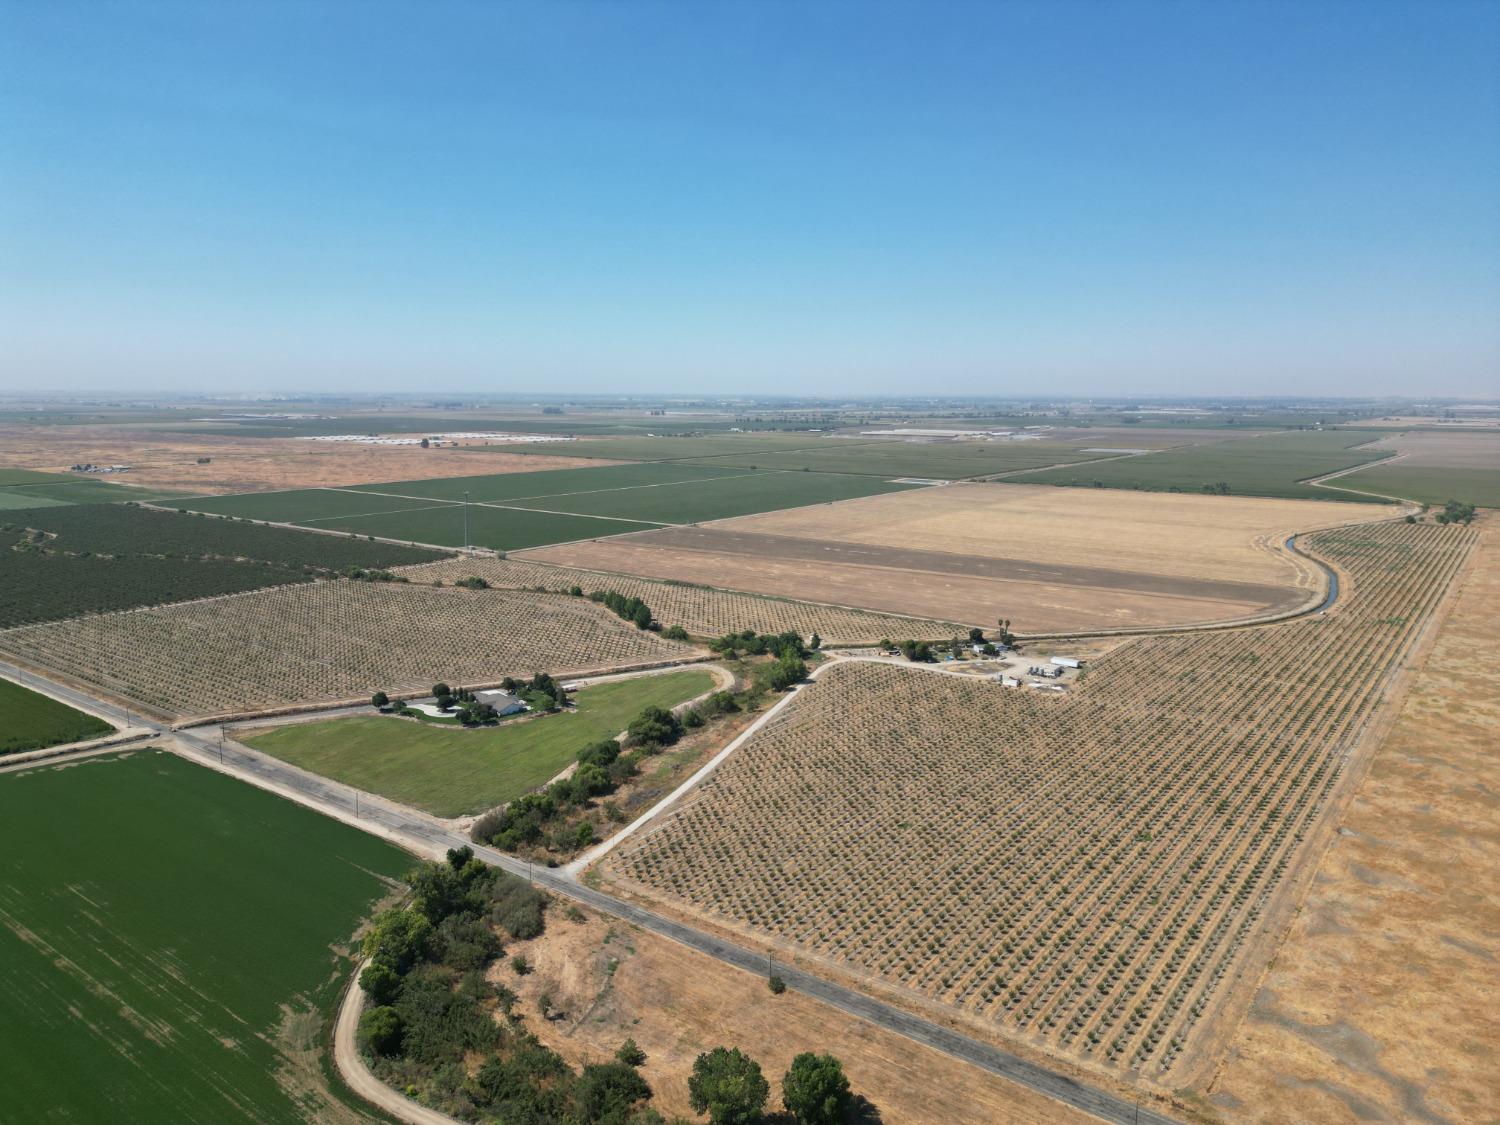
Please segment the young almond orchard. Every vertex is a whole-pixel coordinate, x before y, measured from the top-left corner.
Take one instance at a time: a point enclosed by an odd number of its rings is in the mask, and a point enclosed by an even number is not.
[[[305,702],[366,698],[376,689],[398,692],[424,690],[440,673],[459,683],[479,683],[546,670],[561,674],[652,663],[692,655],[693,648],[630,624],[583,599],[526,592],[342,580],[287,587],[151,609],[79,618],[68,622],[0,631],[0,650],[167,715],[182,716],[248,712]]]
[[[437,579],[452,581],[475,574],[497,587],[540,588],[565,592],[575,586],[584,591],[611,590],[645,601],[665,625],[679,625],[695,636],[715,637],[748,629],[768,635],[785,632],[816,633],[829,643],[871,642],[889,636],[951,637],[959,627],[950,623],[737,592],[679,582],[649,580],[619,574],[510,559],[464,558],[402,568],[401,573],[415,582]]]
[[[1464,527],[1390,523],[1310,536],[1309,548],[1341,570],[1344,597],[1328,613],[1277,626],[1140,639],[1104,655],[1065,698],[885,664],[853,662],[828,668],[798,701],[729,758],[684,804],[620,848],[603,866],[606,879],[912,997],[941,1002],[990,1027],[1082,1062],[1181,1086],[1209,1055],[1214,1017],[1242,976],[1250,980],[1271,955],[1267,946],[1330,807],[1370,719],[1477,535]]]

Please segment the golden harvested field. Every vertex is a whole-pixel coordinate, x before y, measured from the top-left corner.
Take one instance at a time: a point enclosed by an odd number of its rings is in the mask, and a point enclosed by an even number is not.
[[[1244,619],[1298,608],[1317,599],[1324,580],[1315,567],[1286,550],[1283,542],[1293,532],[1377,518],[1382,508],[1359,504],[985,484],[962,484],[616,537],[604,542],[568,544],[526,551],[521,558],[713,585],[986,626],[1005,616],[1022,633],[1091,631]]]
[[[1458,1122],[1494,1121],[1500,1113],[1500,1018],[1497,1014],[1497,967],[1500,963],[1500,673],[1500,528],[1492,519],[1450,616],[1318,871],[1311,891],[1212,1084],[1209,1099],[1229,1120],[1276,1123],[1420,1120]]]
[[[803,1051],[832,1052],[842,1061],[855,1093],[869,1100],[888,1125],[937,1121],[949,1125],[1031,1125],[1097,1122],[1094,1118],[965,1063],[840,1012],[796,991],[772,996],[763,976],[749,974],[651,933],[586,912],[582,922],[565,920],[554,910],[542,938],[507,944],[507,954],[524,954],[534,971],[518,976],[506,961],[495,963],[490,976],[522,997],[521,1009],[532,1010],[543,992],[550,995],[557,1018],[530,1022],[529,1029],[576,1067],[611,1056],[628,1036],[647,1054],[641,1072],[654,1090],[653,1105],[662,1113],[695,1118],[687,1098],[687,1083],[696,1055],[720,1045],[738,1046],[760,1064],[771,1087],[770,1106],[780,1106],[780,1080],[795,1055]]]
[[[881,639],[945,639],[953,636],[958,626],[951,623],[895,616],[731,591],[649,580],[598,571],[533,563],[513,558],[462,558],[404,568],[401,572],[417,582],[437,578],[450,582],[471,575],[482,577],[495,587],[529,589],[539,587],[563,593],[576,584],[586,592],[609,589],[645,602],[663,625],[680,625],[696,636],[714,637],[750,629],[758,633],[818,633],[825,642],[833,644],[877,641]]]
[[[1320,854],[1346,771],[1369,752],[1368,725],[1476,537],[1471,528],[1388,523],[1320,533],[1309,545],[1343,572],[1346,595],[1328,614],[1260,628],[1138,639],[1095,661],[1079,687],[1063,698],[896,665],[852,661],[832,666],[676,808],[604,860],[604,875],[619,887],[778,946],[786,953],[917,1004],[933,1003],[978,1025],[1087,1066],[1174,1087],[1193,1083],[1207,1071],[1263,967],[1308,871],[1303,859]]]
[[[202,495],[306,487],[336,487],[421,477],[445,477],[597,466],[602,462],[568,457],[492,453],[481,457],[455,449],[422,449],[418,446],[369,446],[295,439],[176,434],[107,427],[37,427],[0,425],[0,467],[64,470],[75,463],[129,464],[132,471],[109,479],[116,482]],[[210,457],[210,464],[197,464],[198,457]]]
[[[165,715],[180,717],[249,712],[310,702],[365,698],[375,691],[408,692],[425,689],[437,681],[472,685],[542,670],[562,674],[638,665],[693,655],[698,650],[638,629],[591,602],[557,595],[339,580],[271,589],[162,607],[82,618],[0,632],[0,651]]]

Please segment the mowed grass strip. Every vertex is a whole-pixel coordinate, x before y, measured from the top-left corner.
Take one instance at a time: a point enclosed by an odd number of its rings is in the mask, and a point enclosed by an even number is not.
[[[411,866],[411,858],[387,843],[280,798],[163,752],[147,751],[0,776],[0,987],[7,1005],[0,1027],[0,1078],[7,1121],[286,1122],[369,1119],[348,1105],[332,1113],[318,1056],[328,1037],[328,1018],[350,963],[340,952],[394,878]]]
[[[39,749],[104,736],[114,729],[110,724],[8,680],[0,679],[0,755]]]
[[[451,728],[375,714],[251,731],[242,741],[256,749],[310,771],[443,817],[455,817],[496,807],[542,785],[564,769],[588,743],[617,735],[647,705],[669,708],[712,689],[715,678],[705,670],[688,670],[604,683],[582,688],[573,697],[576,710],[505,722],[494,728]]]
[[[1380,436],[1374,431],[1293,431],[1168,450],[1094,465],[1083,465],[1007,478],[1007,483],[1136,488],[1153,491],[1202,492],[1205,485],[1227,484],[1231,494],[1275,497],[1359,500],[1358,496],[1335,493],[1300,481],[1389,457],[1391,450],[1353,448]]]

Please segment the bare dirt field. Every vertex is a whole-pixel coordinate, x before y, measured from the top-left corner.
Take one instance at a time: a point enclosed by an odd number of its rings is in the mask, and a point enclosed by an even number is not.
[[[1500,1119],[1500,818],[1500,605],[1500,526],[1492,517],[1469,575],[1427,661],[1319,869],[1310,893],[1211,1087],[1210,1100],[1228,1120],[1284,1123],[1381,1121],[1492,1122]]]
[[[525,559],[719,586],[987,626],[1004,616],[1021,633],[1080,631],[1234,620],[1291,609],[1313,599],[1324,581],[1316,569],[1284,548],[1286,536],[1301,530],[1369,520],[1385,512],[1369,505],[1001,485],[964,484],[616,537],[605,542],[562,545],[525,552]]]
[[[202,495],[306,487],[336,487],[421,477],[446,477],[598,466],[601,461],[559,456],[494,453],[478,458],[457,449],[422,449],[418,446],[370,446],[286,438],[248,438],[225,435],[181,435],[108,427],[33,427],[0,425],[0,467],[63,470],[76,463],[130,464],[130,472],[109,479],[124,483]],[[211,458],[209,464],[198,464],[199,457]]]
[[[1402,457],[1402,461],[1412,466],[1444,468],[1500,470],[1500,429],[1492,427],[1485,429],[1476,428],[1443,432],[1423,430],[1405,432],[1377,440],[1367,448],[1395,450]]]
[[[687,1100],[687,1081],[696,1055],[720,1045],[739,1047],[759,1063],[771,1087],[770,1108],[780,1108],[780,1078],[797,1052],[831,1052],[843,1062],[855,1093],[870,1101],[887,1125],[938,1122],[954,1125],[989,1125],[1096,1120],[1012,1083],[839,1012],[794,991],[772,996],[763,977],[748,974],[653,934],[582,911],[583,921],[570,921],[554,907],[542,938],[508,943],[507,954],[524,954],[535,971],[518,977],[507,960],[498,962],[491,975],[518,993],[531,1031],[575,1066],[608,1060],[628,1036],[647,1054],[641,1070],[654,1091],[653,1104],[660,1112],[696,1119]],[[536,1001],[545,992],[559,1016],[546,1021],[537,1014]]]
[[[1141,1079],[1158,1090],[1208,1081],[1260,978],[1377,740],[1386,701],[1400,698],[1401,672],[1476,539],[1471,528],[1392,522],[1320,533],[1308,545],[1343,575],[1344,595],[1328,613],[1279,625],[1133,640],[1093,662],[1078,685],[1061,697],[892,664],[846,662],[832,666],[682,801],[603,860],[598,870],[611,886],[733,932],[804,966],[1117,1078]]]

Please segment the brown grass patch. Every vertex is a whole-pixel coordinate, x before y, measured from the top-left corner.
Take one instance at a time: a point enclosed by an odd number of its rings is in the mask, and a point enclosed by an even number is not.
[[[870,1100],[887,1123],[943,1122],[947,1125],[991,1125],[1095,1120],[1020,1086],[837,1011],[809,997],[790,992],[772,996],[763,977],[748,974],[658,936],[587,912],[582,923],[569,921],[554,906],[544,937],[507,946],[507,954],[524,953],[536,971],[518,978],[505,959],[491,973],[523,998],[518,1006],[539,1038],[575,1066],[608,1060],[627,1037],[633,1038],[648,1056],[641,1070],[654,1091],[652,1105],[665,1114],[697,1118],[687,1101],[687,1082],[695,1056],[718,1045],[738,1046],[758,1062],[772,1087],[768,1108],[780,1108],[780,1079],[797,1052],[831,1052],[843,1062],[855,1093]],[[536,1000],[545,991],[561,1017],[546,1021],[537,1014]]]
[[[131,465],[131,472],[111,480],[147,487],[187,492],[200,495],[309,487],[338,487],[392,480],[483,475],[562,468],[592,467],[614,463],[560,456],[490,453],[480,456],[450,448],[425,450],[417,446],[367,446],[286,438],[251,439],[229,435],[178,435],[111,427],[31,427],[0,425],[0,467],[62,471],[80,462]],[[200,456],[212,459],[209,464],[198,464]]]

